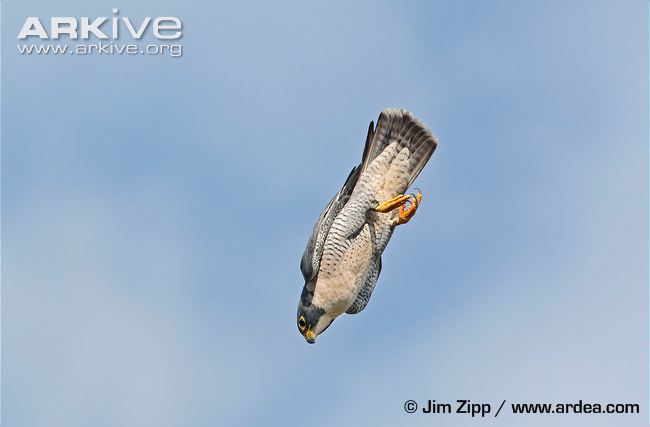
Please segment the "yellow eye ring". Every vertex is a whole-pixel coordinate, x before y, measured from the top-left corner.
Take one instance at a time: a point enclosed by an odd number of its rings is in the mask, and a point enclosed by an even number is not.
[[[306,326],[306,322],[304,316],[300,316],[299,320],[298,321],[298,326],[301,331],[305,331],[304,330]]]

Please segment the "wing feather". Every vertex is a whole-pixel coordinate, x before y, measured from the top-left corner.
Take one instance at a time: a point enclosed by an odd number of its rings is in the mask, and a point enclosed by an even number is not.
[[[360,174],[360,168],[357,166],[352,169],[340,191],[333,197],[322,212],[318,220],[314,226],[311,235],[301,259],[300,268],[306,282],[312,280],[317,274],[323,251],[325,241],[334,220],[344,206],[348,201],[357,182]]]

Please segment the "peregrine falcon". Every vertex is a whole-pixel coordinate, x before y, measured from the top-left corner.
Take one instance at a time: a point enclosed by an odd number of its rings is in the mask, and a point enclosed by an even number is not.
[[[410,194],[405,193],[430,158],[437,146],[437,139],[426,126],[408,111],[395,109],[385,109],[379,116],[376,128],[370,123],[361,163],[353,168],[341,189],[326,206],[315,225],[301,260],[300,266],[305,282],[298,306],[297,319],[298,329],[308,343],[314,343],[317,337],[342,313],[357,314],[366,307],[377,282],[382,267],[381,256],[397,226],[408,222],[414,215],[423,197],[419,190]]]

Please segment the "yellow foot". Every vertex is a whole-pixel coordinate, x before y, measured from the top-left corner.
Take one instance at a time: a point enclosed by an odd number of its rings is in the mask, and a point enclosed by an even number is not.
[[[378,204],[374,210],[383,213],[387,213],[392,211],[399,207],[398,218],[391,220],[391,225],[394,226],[404,224],[406,223],[414,216],[422,198],[422,194],[419,188],[417,194],[399,195],[385,202]]]

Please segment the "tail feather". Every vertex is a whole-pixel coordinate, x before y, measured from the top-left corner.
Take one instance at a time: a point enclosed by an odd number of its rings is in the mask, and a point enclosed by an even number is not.
[[[408,186],[410,186],[422,170],[437,147],[437,139],[433,134],[420,120],[416,118],[408,111],[399,109],[386,109],[381,112],[377,122],[377,127],[371,122],[369,128],[361,166],[362,173],[376,157],[390,144],[397,141],[398,151],[407,146],[410,153]]]

